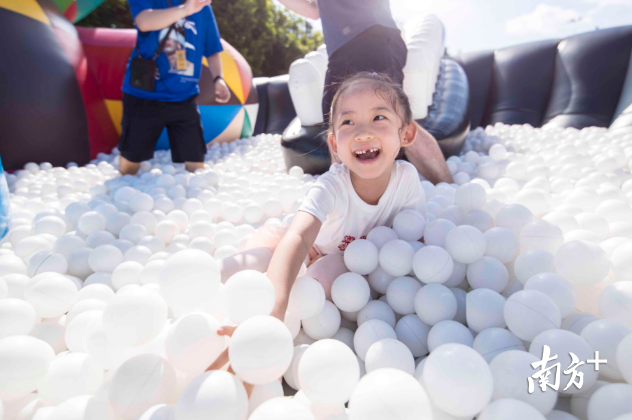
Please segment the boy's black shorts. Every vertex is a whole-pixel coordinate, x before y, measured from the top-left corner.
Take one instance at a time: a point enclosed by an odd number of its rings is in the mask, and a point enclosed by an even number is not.
[[[159,137],[165,127],[167,128],[173,163],[192,162],[204,162],[204,158],[207,148],[204,140],[200,114],[196,102],[196,95],[182,102],[167,102],[145,99],[124,93],[123,105],[122,131],[118,148],[124,158],[132,162],[141,162],[153,158],[155,147]]]
[[[329,58],[322,104],[325,125],[328,125],[331,104],[339,83],[352,74],[365,71],[381,73],[387,73],[396,83],[403,84],[403,69],[406,63],[407,55],[407,48],[400,34],[399,30],[378,25],[374,25],[358,35],[334,52]]]

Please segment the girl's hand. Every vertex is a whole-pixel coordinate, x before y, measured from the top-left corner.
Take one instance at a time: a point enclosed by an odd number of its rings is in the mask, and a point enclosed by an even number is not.
[[[231,96],[230,90],[223,79],[218,79],[215,83],[215,89],[216,101],[220,103],[227,103]]]
[[[227,347],[210,366],[205,371],[214,370],[218,370],[220,369],[229,362],[228,351]],[[218,328],[217,333],[218,335],[231,337],[237,327],[227,326],[222,327]],[[246,390],[249,399],[251,395],[254,387],[254,385],[243,382],[244,387]],[[235,375],[235,373],[229,364],[227,371]]]

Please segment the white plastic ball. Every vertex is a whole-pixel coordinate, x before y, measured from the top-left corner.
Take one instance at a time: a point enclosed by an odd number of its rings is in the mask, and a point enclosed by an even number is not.
[[[251,420],[316,420],[309,408],[289,397],[279,397],[268,400],[255,409],[248,419]]]
[[[243,270],[230,277],[227,281],[223,292],[224,298],[224,315],[230,319],[233,323],[240,324],[250,318],[261,315],[269,315],[274,306],[275,298],[275,291],[271,281],[262,273],[255,270]]]
[[[358,239],[349,244],[344,251],[344,258],[345,264],[350,271],[363,275],[366,275],[374,271],[378,266],[378,250],[374,243],[368,240]]]
[[[117,293],[104,310],[103,319],[103,325],[108,338],[119,345],[126,346],[135,346],[149,342],[161,332],[167,319],[167,306],[163,298],[157,293],[143,287],[140,287]]]
[[[362,378],[352,393],[348,410],[349,420],[382,420],[387,418],[395,420],[413,419],[432,419],[432,413],[429,398],[420,383],[413,377],[397,369],[384,368],[368,373]]]
[[[330,338],[339,330],[341,323],[341,315],[339,309],[331,302],[326,300],[322,310],[316,315],[310,318],[306,318],[301,321],[303,329],[308,336],[315,340]]]
[[[541,250],[534,250],[521,253],[516,259],[514,265],[514,272],[519,282],[524,285],[532,277],[540,273],[555,272],[554,255],[547,251]]]
[[[520,338],[527,341],[531,341],[539,334],[548,330],[561,328],[561,317],[559,308],[552,299],[540,291],[534,290],[524,290],[511,295],[505,304],[504,311],[505,321],[510,331]]]
[[[310,318],[317,315],[324,307],[326,298],[324,289],[318,281],[310,277],[299,277],[293,284],[288,303],[288,311],[296,316],[300,319]]]
[[[425,384],[433,384],[427,390],[430,397],[440,409],[453,416],[473,416],[480,412],[488,403],[491,399],[493,390],[493,380],[491,371],[485,360],[474,350],[462,344],[445,344],[431,353],[426,362],[423,371],[423,379]]]
[[[32,331],[36,321],[37,315],[35,310],[32,305],[22,299],[12,298],[0,299],[0,339],[10,336],[19,335],[27,335]]]
[[[473,289],[478,289],[483,288],[490,289],[500,294],[507,286],[509,279],[509,275],[506,267],[498,260],[489,256],[485,256],[477,261],[468,265],[467,270],[467,278],[468,282]]]
[[[393,220],[393,229],[400,239],[407,241],[415,241],[420,240],[422,236],[424,236],[426,221],[422,214],[415,210],[407,209],[397,214]]]
[[[348,312],[355,312],[360,310],[366,305],[370,298],[370,288],[368,282],[360,274],[350,272],[339,275],[333,283],[331,290],[332,300],[340,310]]]
[[[220,370],[212,370],[198,376],[185,386],[175,405],[176,419],[189,420],[201,420],[213,417],[224,420],[236,420],[246,418],[248,411],[248,397],[244,387],[237,377],[227,372]]]
[[[112,245],[102,245],[92,250],[89,256],[88,263],[91,270],[95,272],[112,272],[123,260],[123,253],[116,247]]]
[[[477,418],[480,420],[500,420],[510,418],[514,420],[546,420],[544,416],[534,408],[522,401],[513,399],[502,399],[493,402],[486,407]]]
[[[366,353],[365,360],[365,366],[368,373],[378,369],[389,368],[399,369],[413,376],[415,369],[415,364],[413,355],[409,348],[403,343],[396,339],[386,338],[373,343]]]
[[[604,280],[610,269],[610,263],[604,251],[598,245],[585,241],[571,241],[562,245],[555,254],[555,258],[554,262],[557,273],[575,285],[592,285]]]
[[[33,337],[22,335],[16,335],[0,339],[0,360],[2,360],[2,364],[0,364],[0,391],[8,393],[28,393],[36,390],[39,385],[44,378],[55,356],[54,350],[48,343]]]
[[[414,357],[420,357],[425,355],[429,352],[427,340],[431,327],[420,320],[416,314],[412,314],[405,316],[398,321],[395,327],[395,330],[398,340],[405,344],[410,350]]]
[[[501,227],[496,227],[485,231],[484,235],[486,240],[486,246],[485,255],[496,259],[505,264],[509,263],[515,260],[518,256],[520,252],[520,245],[517,236],[509,229]]]
[[[45,378],[40,385],[38,389],[39,398],[49,403],[59,404],[70,398],[87,394],[94,394],[103,381],[103,371],[92,362],[86,353],[65,353],[57,356],[50,365]]]
[[[618,365],[617,353],[617,349],[620,343],[624,338],[632,333],[632,328],[628,327],[617,320],[607,319],[603,319],[592,322],[583,329],[580,336],[585,339],[594,350],[599,352],[599,357],[609,361],[599,368],[599,374],[603,377],[616,380],[620,380],[624,379]]]
[[[302,355],[298,368],[298,379],[302,391],[314,402],[331,405],[345,403],[349,398],[360,377],[360,371],[356,357],[351,349],[341,342],[336,340],[326,339],[317,342],[310,346]]]
[[[523,342],[511,332],[504,328],[489,328],[480,332],[475,338],[472,347],[489,363],[498,355],[506,351],[515,350],[526,351]]]
[[[469,183],[462,185],[456,190],[455,203],[465,214],[473,210],[478,210],[482,209],[486,202],[486,190],[481,186],[474,183]]]
[[[359,358],[365,362],[367,352],[372,344],[382,339],[387,338],[397,339],[397,336],[394,330],[384,321],[374,319],[365,322],[357,328],[354,338],[354,348]]]
[[[167,259],[159,275],[160,292],[169,305],[185,308],[195,308],[210,300],[219,287],[221,276],[219,265],[209,254],[201,250],[189,249],[174,254]]]
[[[446,320],[438,323],[433,326],[428,335],[428,348],[431,353],[436,349],[445,344],[452,343],[457,343],[472,347],[474,339],[471,331],[461,323],[451,320]]]
[[[555,302],[559,309],[562,319],[568,316],[574,311],[577,301],[577,297],[573,285],[561,276],[553,273],[541,273],[533,276],[525,283],[524,290],[537,290],[547,295]]]
[[[448,233],[445,240],[445,248],[455,261],[467,264],[473,263],[481,258],[485,254],[486,246],[486,240],[484,234],[477,229],[471,226],[464,225],[462,226],[457,226]]]
[[[554,254],[564,243],[564,235],[561,229],[552,223],[539,219],[535,219],[524,226],[520,232],[520,244],[524,250],[533,250],[538,249],[547,251]]]
[[[389,283],[386,293],[386,299],[388,304],[397,314],[404,315],[415,313],[415,297],[422,286],[420,282],[410,277],[398,277]]]
[[[237,375],[246,382],[257,385],[264,384],[281,377],[290,365],[293,355],[293,342],[291,334],[285,325],[276,318],[268,316],[256,316],[246,320],[236,329],[231,338],[229,349],[229,358],[233,369]]]
[[[504,328],[506,325],[504,317],[504,308],[506,301],[504,297],[495,291],[485,288],[480,288],[467,293],[466,302],[467,326],[478,333],[488,328]]]
[[[393,310],[389,305],[389,304],[379,300],[370,301],[357,313],[357,322],[358,326],[367,321],[373,319],[378,319],[383,321],[390,325],[393,328],[395,328],[396,322],[396,316]]]
[[[533,215],[529,209],[522,205],[518,204],[510,204],[501,208],[496,215],[495,220],[496,226],[510,229],[518,238],[522,229],[525,225],[533,220]]]
[[[378,249],[378,251],[388,242],[398,239],[398,235],[394,230],[389,228],[385,226],[375,226],[367,235],[366,239],[374,243]]]
[[[113,285],[116,290],[118,290],[127,285],[132,284],[141,284],[140,280],[140,276],[143,270],[143,265],[137,262],[133,261],[126,261],[117,266],[112,273],[111,280]]]
[[[94,211],[90,211],[83,214],[79,219],[77,223],[77,227],[80,231],[86,235],[90,234],[97,231],[105,230],[107,221],[105,217],[100,213]]]
[[[604,288],[599,297],[599,313],[606,318],[615,319],[632,328],[632,282],[624,281],[619,281]]]
[[[165,347],[166,354],[173,367],[184,372],[201,373],[215,360],[224,349],[225,345],[225,337],[217,335],[217,330],[220,325],[219,321],[212,316],[204,313],[197,312],[186,315],[180,318],[172,325],[166,338]]]
[[[593,348],[581,337],[571,332],[558,329],[551,329],[543,332],[537,335],[531,342],[528,351],[542,361],[544,345],[549,346],[551,356],[558,355],[555,364],[559,362],[564,369],[571,365],[572,361],[570,352],[576,355],[580,361],[586,361],[594,358],[595,354]],[[594,366],[589,364],[584,364],[576,367],[575,371],[583,374],[583,383],[582,388],[588,389],[596,382],[599,372],[595,370]],[[583,391],[576,386],[570,386],[565,390],[571,379],[572,375],[572,370],[566,370],[567,374],[564,371],[560,372],[560,382],[565,387],[560,387],[559,393],[565,395],[572,395]]]
[[[618,416],[632,412],[632,385],[628,384],[611,384],[602,387],[593,394],[588,402],[587,412],[589,420],[606,420],[619,418]]]
[[[450,289],[440,284],[430,284],[421,288],[414,297],[414,304],[415,312],[423,322],[431,326],[436,324],[441,321],[453,319],[457,312],[457,302],[456,298]]]
[[[437,283],[442,284],[449,280],[453,272],[454,266],[453,259],[447,251],[441,247],[429,245],[422,248],[415,253],[413,260],[413,269],[417,278],[425,283]]]
[[[71,280],[60,274],[56,273],[44,273],[33,278],[31,282],[24,292],[24,299],[31,304],[39,316],[46,317],[53,317],[60,316],[67,312],[76,301],[78,291],[75,285]]]
[[[433,245],[444,248],[445,244],[446,237],[450,231],[456,227],[456,225],[450,221],[445,219],[436,219],[431,221],[427,224],[426,229],[424,235],[424,241],[426,245]]]

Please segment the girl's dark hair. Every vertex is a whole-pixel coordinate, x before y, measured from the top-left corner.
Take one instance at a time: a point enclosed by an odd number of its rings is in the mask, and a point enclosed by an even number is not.
[[[401,85],[393,81],[391,77],[385,73],[365,72],[360,72],[352,75],[340,83],[332,101],[331,106],[328,131],[333,133],[334,121],[335,112],[340,98],[346,90],[355,85],[361,83],[367,83],[371,84],[376,94],[380,96],[389,102],[393,109],[401,119],[403,123],[403,127],[413,122],[412,112],[409,100]]]

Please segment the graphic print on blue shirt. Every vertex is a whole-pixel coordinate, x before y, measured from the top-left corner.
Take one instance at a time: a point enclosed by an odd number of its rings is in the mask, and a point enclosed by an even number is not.
[[[199,12],[180,20],[176,22],[165,43],[163,51],[156,59],[158,70],[156,77],[155,91],[150,92],[135,88],[130,85],[130,76],[129,61],[123,85],[123,92],[142,98],[147,99],[172,102],[185,100],[199,93],[198,82],[200,78],[201,71],[209,71],[202,66],[202,57],[208,57],[222,51],[219,32],[211,6],[206,6]],[[151,59],[158,47],[169,31],[168,27],[161,30],[138,33],[138,49],[142,58]],[[128,0],[134,20],[141,11],[149,9],[165,9],[169,7],[167,0]],[[182,0],[171,0],[172,7],[182,4]],[[135,48],[129,60],[138,56],[138,52]]]

